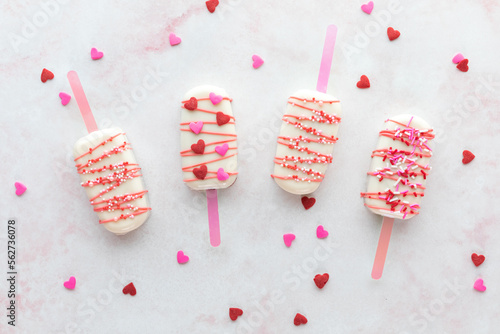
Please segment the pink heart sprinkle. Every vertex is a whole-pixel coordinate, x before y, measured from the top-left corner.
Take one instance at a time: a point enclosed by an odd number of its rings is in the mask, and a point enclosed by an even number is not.
[[[290,247],[292,242],[293,240],[294,242],[295,236],[294,234],[284,234],[283,236],[284,242],[287,247]]]
[[[19,182],[15,182],[15,184],[16,192],[15,192],[17,196],[21,196],[27,189],[27,187],[21,183]]]
[[[173,33],[170,33],[169,38],[170,45],[173,46],[180,44],[182,40],[181,39],[181,38],[177,36]]]
[[[69,280],[63,283],[64,287],[70,290],[72,290],[74,289],[76,285],[76,281],[75,277],[71,276]]]
[[[367,4],[363,4],[361,7],[362,11],[368,14],[372,14],[371,13],[373,9],[374,5],[373,1],[369,1]]]
[[[260,56],[256,55],[253,55],[252,57],[253,63],[253,67],[254,69],[258,69],[259,67],[263,65],[264,61],[263,60]]]
[[[227,143],[224,143],[224,144],[220,146],[216,146],[215,149],[216,152],[222,156],[224,156],[227,152],[229,147]]]
[[[457,64],[464,59],[466,58],[460,53],[458,53],[453,57],[452,62],[455,64]]]
[[[483,279],[477,279],[474,284],[474,289],[478,291],[483,292],[486,290],[486,286],[484,286],[484,284]]]
[[[91,51],[91,57],[93,60],[97,60],[102,58],[103,56],[103,52],[98,51],[96,48],[92,48]]]
[[[325,238],[329,235],[328,231],[324,230],[324,227],[321,225],[320,225],[317,227],[316,234],[319,239],[321,239]]]
[[[223,97],[220,95],[216,95],[215,93],[211,92],[209,95],[209,97],[213,105],[217,105],[218,104],[222,101]]]
[[[228,179],[229,178],[229,174],[225,172],[223,168],[219,168],[217,172],[217,176],[218,180],[223,181]]]
[[[193,122],[192,121],[189,125],[190,128],[193,133],[198,134],[200,133],[203,127],[204,123],[201,121],[195,123]]]
[[[63,92],[61,92],[60,91],[59,96],[61,100],[61,104],[64,106],[67,105],[70,101],[71,100],[71,96]]]
[[[187,255],[183,254],[185,253],[181,250],[177,252],[177,260],[179,264],[183,264],[188,262],[189,261],[189,257]]]

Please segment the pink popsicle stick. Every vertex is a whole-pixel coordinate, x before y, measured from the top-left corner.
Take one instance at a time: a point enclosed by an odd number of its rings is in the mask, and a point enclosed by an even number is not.
[[[331,67],[334,50],[337,34],[337,27],[334,25],[328,25],[327,30],[322,57],[319,74],[317,85],[317,91],[321,92],[326,93]]]
[[[78,105],[82,116],[88,131],[90,133],[98,130],[98,128],[94,118],[92,112],[85,94],[82,87],[81,83],[77,74],[75,71],[70,71],[67,75],[69,82]]]
[[[220,238],[219,215],[218,210],[218,203],[217,190],[215,189],[206,190],[208,212],[209,228],[210,242],[213,247],[219,246],[221,241]]]
[[[394,218],[384,217],[383,220],[382,227],[377,248],[373,267],[371,277],[374,279],[380,279],[382,276],[388,248],[394,222]]]

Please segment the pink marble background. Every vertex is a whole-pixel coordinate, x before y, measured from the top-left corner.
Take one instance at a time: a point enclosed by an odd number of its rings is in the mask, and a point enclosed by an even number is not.
[[[222,0],[214,15],[208,12],[203,0],[167,1],[24,1],[6,1],[0,4],[1,143],[0,196],[2,207],[0,238],[0,273],[6,271],[6,221],[13,217],[18,221],[18,331],[7,326],[4,311],[0,311],[0,333],[45,333],[347,333],[496,333],[500,325],[500,238],[497,167],[500,156],[496,144],[500,139],[499,1],[402,1],[376,0],[371,16],[360,11],[361,1],[260,1]],[[65,75],[70,69],[79,72],[99,127],[120,126],[127,131],[151,194],[152,216],[141,229],[122,238],[112,235],[99,226],[74,171],[70,147],[86,132],[74,99],[65,108],[60,104],[59,91],[72,93]],[[369,277],[382,219],[364,209],[358,193],[364,190],[371,153],[384,118],[403,112],[418,113],[437,130],[432,171],[420,216],[395,226],[383,278],[375,282]],[[315,87],[326,26],[333,23],[340,27],[328,91],[341,99],[345,114],[334,154],[334,162],[316,195],[317,204],[306,213],[298,197],[285,193],[270,179],[276,139],[287,97],[297,89]],[[222,245],[216,249],[210,247],[204,195],[189,190],[181,181],[178,125],[180,100],[187,89],[205,82],[225,87],[233,99],[240,147],[240,176],[234,186],[219,193]],[[468,73],[459,72],[450,61],[460,51],[470,60]],[[312,283],[315,274],[329,272],[331,280],[322,291]],[[228,318],[228,307],[241,307],[245,314],[233,323]],[[389,25],[402,32],[399,39],[390,43],[384,31]],[[54,72],[55,79],[42,85],[39,77],[44,66]],[[122,295],[121,288],[133,280],[138,292],[135,297]],[[292,320],[297,311],[307,316],[309,323],[296,329]],[[355,85],[363,73],[371,79],[371,89],[359,90]],[[469,259],[472,252],[484,254],[487,260],[477,269]],[[322,223],[331,235],[323,241],[315,238],[315,228]],[[463,149],[470,149],[477,158],[465,167],[461,162]],[[16,180],[28,185],[27,192],[20,199],[13,193]],[[177,265],[175,253],[181,248],[191,259],[187,265]],[[297,238],[289,250],[282,243],[283,233],[295,233]],[[266,62],[258,71],[252,68],[251,55],[259,54]],[[5,311],[7,284],[0,278],[0,304]],[[483,294],[472,289],[475,279],[483,277],[487,290]],[[171,48],[167,38],[172,31],[182,38],[182,44]],[[77,280],[76,290],[68,291],[62,285],[72,274]],[[93,46],[104,52],[104,58],[92,62],[89,51]]]

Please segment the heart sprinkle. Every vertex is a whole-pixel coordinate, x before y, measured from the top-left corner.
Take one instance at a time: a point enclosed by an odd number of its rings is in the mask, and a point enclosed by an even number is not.
[[[483,255],[479,255],[475,253],[474,252],[471,256],[472,261],[475,265],[477,267],[482,264],[485,260],[485,256]]]
[[[16,192],[15,192],[17,196],[21,196],[27,189],[27,187],[23,184],[19,182],[15,182],[15,184]]]
[[[460,53],[458,53],[453,57],[452,61],[454,64],[458,64],[459,63],[464,59],[466,58]]]
[[[357,82],[357,87],[361,89],[369,88],[370,86],[370,82],[367,76],[366,75],[362,75],[360,78],[360,81]]]
[[[180,44],[182,40],[181,39],[181,38],[176,35],[177,34],[171,33],[169,35],[169,41],[171,46],[174,46]]]
[[[320,224],[317,228],[316,232],[317,238],[322,239],[327,238],[329,234],[328,231],[324,230],[324,227],[321,225]]]
[[[184,264],[188,262],[189,261],[189,257],[187,255],[186,256],[182,250],[179,250],[177,253],[177,262],[180,264]]]
[[[286,246],[286,247],[290,247],[295,238],[295,235],[293,234],[284,234],[283,237],[284,242]]]
[[[190,128],[193,133],[198,134],[200,133],[203,127],[204,123],[201,121],[197,121],[199,122],[191,122],[189,125]]]
[[[260,56],[256,55],[253,55],[252,57],[253,63],[253,67],[254,69],[258,69],[259,67],[263,65],[264,61],[263,60]]]
[[[68,94],[63,92],[61,92],[60,91],[59,96],[61,100],[61,104],[64,106],[65,106],[70,102],[71,98],[72,97]]]
[[[456,67],[461,71],[463,72],[467,72],[469,70],[468,63],[468,59],[464,59],[460,61]]]
[[[184,105],[185,108],[192,111],[197,109],[198,103],[197,99],[195,97],[191,97]]]
[[[313,207],[316,202],[315,198],[311,197],[303,196],[301,199],[302,204],[306,210],[311,209],[309,208]]]
[[[54,78],[54,74],[50,71],[45,68],[42,70],[41,77],[41,81],[44,83],[49,80],[52,80]]]
[[[131,282],[123,288],[122,292],[124,293],[122,294],[130,294],[131,296],[135,296],[136,294],[136,289],[133,283]]]
[[[222,144],[224,145],[217,146],[216,145],[215,150],[219,155],[224,156],[227,152],[229,148],[228,144],[226,143]]]
[[[198,168],[194,168],[193,170],[193,174],[197,177],[196,178],[201,180],[205,179],[205,178],[207,174],[208,170],[206,165],[202,165]]]
[[[486,290],[486,286],[484,284],[483,279],[477,279],[474,284],[474,289],[478,291],[483,292]]]
[[[209,12],[212,13],[214,12],[216,8],[219,4],[219,1],[217,0],[208,0],[210,1],[206,1],[206,6]]]
[[[316,285],[319,289],[322,289],[328,281],[329,279],[329,274],[325,273],[323,275],[319,274],[318,274],[314,277],[314,281]]]
[[[390,26],[387,30],[387,34],[390,41],[392,41],[400,37],[400,32],[391,27]]]
[[[221,112],[217,112],[216,117],[217,123],[220,127],[221,126],[229,122],[230,120],[230,116],[226,115],[225,114]]]
[[[70,290],[72,290],[74,289],[76,285],[76,281],[75,277],[71,276],[68,281],[64,282],[64,287]]]
[[[97,60],[102,58],[103,56],[103,52],[98,51],[96,48],[92,48],[91,51],[91,57],[93,60]]]
[[[219,168],[217,172],[217,176],[218,180],[223,181],[227,180],[229,178],[229,174],[225,172],[223,168]]]
[[[373,9],[374,5],[373,1],[369,1],[367,4],[363,4],[361,7],[362,11],[368,14],[372,14],[371,13]]]
[[[241,309],[237,308],[230,308],[229,311],[229,316],[232,321],[234,321],[240,316],[244,313],[243,312]]]
[[[220,95],[214,94],[216,93],[211,92],[209,95],[209,97],[213,105],[216,105],[220,103],[223,99],[224,98]]]
[[[463,164],[467,164],[474,160],[475,156],[473,153],[467,150],[464,150],[463,153],[463,157],[462,162]]]
[[[308,321],[306,317],[299,313],[297,313],[294,319],[294,325],[297,326],[301,325],[302,324],[306,324]]]
[[[204,140],[200,139],[196,144],[192,144],[191,147],[191,149],[194,153],[199,154],[203,154],[205,149],[205,144]]]

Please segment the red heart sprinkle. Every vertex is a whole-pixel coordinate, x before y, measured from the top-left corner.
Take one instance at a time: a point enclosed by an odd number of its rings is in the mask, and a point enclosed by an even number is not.
[[[485,256],[483,255],[479,255],[475,253],[474,252],[471,256],[471,258],[476,267],[482,264],[485,260]]]
[[[314,205],[316,201],[315,198],[310,198],[306,196],[305,196],[301,198],[301,201],[303,205],[306,210],[310,209]]]
[[[306,324],[308,321],[306,317],[299,313],[297,313],[294,319],[294,325],[298,326],[302,324]]]
[[[241,309],[237,308],[230,308],[229,311],[229,316],[232,321],[234,321],[240,316],[244,313],[243,312]]]
[[[361,89],[368,88],[370,87],[370,83],[368,77],[366,75],[362,75],[360,78],[360,81],[357,82],[357,87]]]
[[[205,144],[204,140],[200,139],[196,144],[192,144],[191,146],[191,150],[195,153],[199,154],[203,154],[205,149]]]
[[[193,171],[193,173],[196,177],[197,178],[201,180],[205,179],[208,170],[206,165],[202,165],[198,168],[194,168]]]
[[[132,296],[136,295],[136,289],[133,283],[131,282],[123,288],[122,292],[124,293],[122,294],[130,294]]]
[[[198,106],[198,102],[196,98],[195,97],[191,97],[184,105],[185,108],[189,110],[196,110],[197,106]]]
[[[467,150],[464,150],[463,153],[463,157],[462,162],[463,164],[467,164],[471,162],[475,157],[475,155],[471,152]]]
[[[220,126],[225,124],[229,122],[230,120],[230,116],[226,115],[225,114],[221,112],[217,112],[216,116],[217,118],[217,124]]]
[[[217,0],[208,0],[210,1],[206,1],[206,6],[210,13],[213,13],[218,5],[219,5],[219,1]]]
[[[319,274],[315,276],[314,281],[316,285],[319,289],[322,289],[328,281],[329,279],[329,274],[325,273],[322,275]]]
[[[456,65],[457,69],[458,69],[463,72],[467,72],[469,70],[468,63],[468,59],[463,59],[463,60],[459,62],[457,66]]]
[[[392,41],[396,39],[400,36],[400,32],[397,30],[396,30],[391,27],[390,26],[387,30],[387,34],[389,38],[390,41]]]
[[[50,71],[44,68],[41,74],[41,80],[44,84],[47,80],[52,80],[54,78],[54,74]]]

